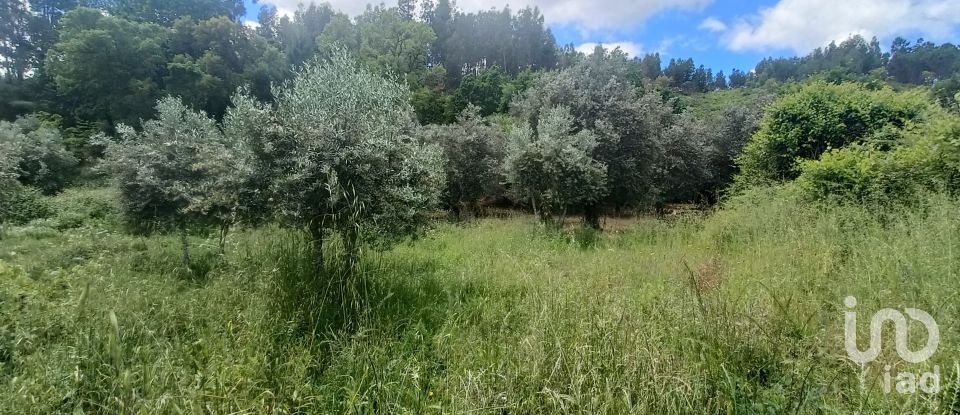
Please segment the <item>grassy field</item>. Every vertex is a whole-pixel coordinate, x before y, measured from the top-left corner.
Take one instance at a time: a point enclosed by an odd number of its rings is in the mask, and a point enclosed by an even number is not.
[[[486,219],[463,225],[439,224],[423,237],[381,253],[366,252],[356,274],[315,270],[298,233],[276,228],[237,231],[229,237],[225,255],[219,256],[214,237],[193,236],[193,265],[183,270],[176,236],[137,237],[121,232],[103,200],[109,196],[104,190],[74,190],[52,201],[61,212],[54,218],[5,229],[0,244],[0,412],[5,413],[575,413],[950,413],[957,397],[955,362],[960,359],[959,306],[960,202],[934,195],[912,209],[896,210],[806,205],[777,190],[757,191],[706,217],[616,220],[605,233],[544,231],[529,217]],[[918,308],[931,313],[940,325],[941,345],[932,359],[919,365],[902,362],[888,335],[881,355],[862,372],[844,350],[843,299],[850,294],[859,300],[861,349],[866,347],[868,317],[881,308]],[[924,372],[940,366],[941,388],[939,394],[882,392],[884,366],[894,371]],[[926,338],[922,325],[912,324],[911,349],[918,350]]]

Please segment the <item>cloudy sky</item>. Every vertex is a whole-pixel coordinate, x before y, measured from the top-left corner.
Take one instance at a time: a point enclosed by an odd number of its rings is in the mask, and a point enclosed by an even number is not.
[[[514,10],[529,5],[539,6],[560,44],[571,43],[588,51],[598,43],[618,47],[631,54],[659,51],[666,61],[673,57],[694,57],[697,62],[729,73],[730,68],[751,69],[762,57],[802,55],[833,40],[841,41],[853,34],[878,37],[885,49],[895,36],[902,36],[912,41],[920,37],[934,41],[960,43],[960,0],[634,0],[460,0],[455,3],[460,9],[472,11],[510,5]],[[353,16],[363,11],[366,0],[326,0],[336,8]],[[274,4],[282,13],[294,11],[299,3],[311,0],[259,0],[259,4]],[[255,21],[258,5],[248,5],[248,18]]]

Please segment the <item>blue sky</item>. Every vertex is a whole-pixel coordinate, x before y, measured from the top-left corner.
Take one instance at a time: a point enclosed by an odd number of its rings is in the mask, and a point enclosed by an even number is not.
[[[938,42],[960,42],[960,0],[640,0],[513,0],[508,3],[515,10],[528,5],[539,6],[560,45],[571,43],[583,50],[589,50],[598,42],[608,46],[619,45],[630,54],[660,52],[663,59],[693,57],[697,63],[729,74],[731,68],[750,70],[764,57],[803,55],[832,41],[841,41],[854,34],[878,37],[885,49],[897,35],[913,41],[919,37]],[[506,0],[457,0],[458,8],[471,11],[505,6]],[[363,11],[365,2],[361,0],[328,0],[334,7],[353,16]],[[276,5],[281,13],[291,13],[302,0],[259,0],[260,4]],[[247,0],[248,20],[256,20],[258,6]]]

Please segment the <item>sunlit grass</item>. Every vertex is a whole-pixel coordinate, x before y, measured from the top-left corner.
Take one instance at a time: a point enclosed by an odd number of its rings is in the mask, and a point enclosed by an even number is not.
[[[272,227],[240,231],[229,238],[225,258],[219,256],[214,242],[194,237],[194,269],[210,270],[200,275],[181,272],[178,240],[173,236],[135,237],[96,221],[61,231],[38,224],[9,229],[0,247],[0,413],[99,412],[148,413],[372,413],[751,413],[946,412],[955,392],[954,362],[960,355],[957,321],[959,202],[932,195],[920,209],[880,212],[866,208],[805,205],[781,191],[764,191],[738,200],[707,218],[617,220],[601,235],[542,230],[529,216],[489,219],[461,225],[441,224],[417,240],[380,253],[368,252],[356,273],[346,274],[335,264],[318,271],[306,255],[310,250],[296,233]],[[910,365],[900,361],[890,341],[879,360],[868,365],[867,390],[860,388],[860,367],[848,360],[843,347],[843,297],[855,294],[865,323],[875,309],[914,307],[929,311],[941,325],[941,347],[928,364]],[[940,364],[943,390],[939,395],[885,395],[878,386],[884,365],[918,373]],[[912,327],[914,350],[925,340],[922,327]]]

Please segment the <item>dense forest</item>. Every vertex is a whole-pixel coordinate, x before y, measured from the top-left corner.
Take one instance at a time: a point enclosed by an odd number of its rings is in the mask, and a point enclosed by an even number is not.
[[[945,374],[960,356],[955,324],[960,267],[960,46],[897,38],[888,46],[857,35],[817,48],[804,57],[766,58],[752,68],[725,70],[653,53],[636,56],[598,46],[588,54],[558,43],[538,8],[462,11],[450,0],[402,0],[349,16],[326,4],[302,5],[290,16],[263,5],[254,25],[241,0],[0,0],[0,413],[796,413],[956,413],[960,376]],[[918,365],[886,352],[864,365],[845,355],[841,299],[856,295],[849,308],[913,307],[931,311],[944,327],[939,355]],[[901,376],[910,370],[936,374],[937,387],[917,396],[901,391]]]

